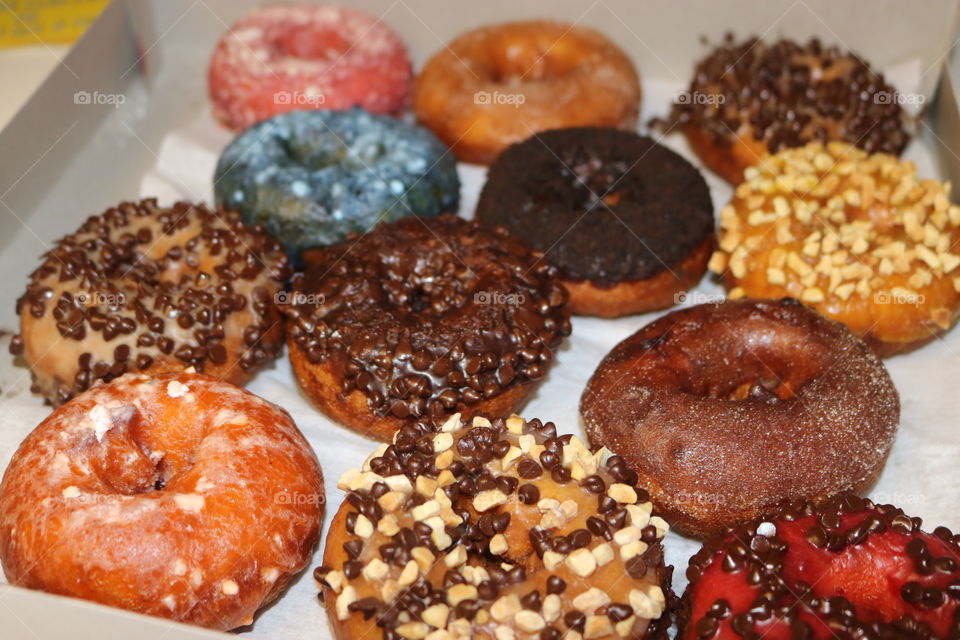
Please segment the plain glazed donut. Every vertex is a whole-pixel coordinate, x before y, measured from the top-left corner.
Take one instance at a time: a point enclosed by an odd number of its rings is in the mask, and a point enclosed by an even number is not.
[[[363,12],[345,7],[312,5],[303,3],[278,3],[256,9],[236,21],[218,43],[210,61],[208,73],[209,90],[215,116],[229,128],[238,131],[279,113],[307,109],[341,110],[359,106],[374,113],[395,114],[401,112],[408,102],[412,71],[406,47],[395,32],[382,21]]]
[[[820,506],[804,503],[789,503],[766,519],[732,530],[706,544],[691,560],[687,572],[689,583],[678,618],[678,640],[738,640],[748,638],[830,640],[840,638],[886,638],[908,640],[955,638],[960,634],[960,608],[957,596],[960,589],[960,538],[945,527],[937,527],[932,534],[921,531],[921,519],[908,517],[900,508],[877,504],[845,493]]]
[[[744,300],[696,306],[668,313],[623,341],[607,355],[589,381],[581,400],[581,410],[592,444],[608,446],[639,474],[641,484],[649,489],[652,501],[679,532],[703,538],[723,529],[769,513],[775,505],[786,499],[821,500],[844,490],[865,491],[876,480],[892,445],[899,420],[899,397],[880,359],[841,324],[827,319],[793,299],[777,301]]]
[[[44,256],[42,265],[33,272],[25,294],[17,301],[21,332],[12,339],[10,350],[16,355],[22,354],[33,375],[33,390],[57,406],[99,381],[109,381],[127,372],[158,372],[190,368],[241,385],[279,354],[283,341],[283,323],[274,301],[290,274],[287,259],[280,244],[258,227],[247,227],[234,212],[181,202],[169,208],[160,208],[152,198],[137,203],[124,202],[98,216],[91,217],[74,233],[63,238]]]
[[[307,565],[318,538],[324,500],[322,473],[313,451],[285,411],[233,385],[199,374],[179,373],[152,377],[132,373],[86,392],[56,410],[26,438],[13,457],[0,484],[0,560],[9,583],[220,630],[251,624],[256,610],[279,595],[291,578]]]
[[[361,468],[343,475],[339,485],[348,495],[333,521],[325,543],[324,566],[314,571],[336,639],[347,640],[375,635],[388,639],[466,640],[472,638],[535,640],[635,638],[667,638],[672,567],[664,567],[662,540],[668,524],[652,512],[646,494],[622,460],[603,449],[591,453],[574,435],[557,436],[556,426],[514,416],[492,422],[479,416],[464,424],[456,414],[438,429],[421,423],[405,425],[391,445],[382,445]]]
[[[419,121],[431,129],[462,161],[491,164],[503,149],[540,131],[577,126],[605,126],[632,129],[636,126],[641,92],[637,72],[629,58],[616,44],[592,29],[549,21],[528,21],[487,26],[462,34],[427,62],[414,82],[413,107]]]
[[[734,185],[741,183],[744,169],[785,148],[800,147],[809,142],[845,141],[869,152],[883,152],[899,156],[911,138],[905,127],[907,118],[896,90],[855,53],[841,51],[835,47],[825,47],[815,38],[804,46],[785,39],[771,44],[752,38],[738,44],[728,40],[698,64],[689,88],[675,99],[668,129],[678,127],[683,130],[691,147],[706,166]]]
[[[476,218],[488,225],[501,225],[545,255],[570,295],[570,309],[575,314],[615,317],[672,307],[684,293],[702,279],[715,244],[713,210],[709,189],[700,172],[682,157],[648,137],[617,129],[584,127],[547,131],[506,149],[491,167],[476,208]]]
[[[535,252],[501,228],[492,230],[450,214],[431,219],[405,218],[337,245],[306,253],[307,270],[293,279],[290,303],[282,308],[288,317],[288,350],[294,374],[305,393],[329,417],[365,435],[386,441],[411,418],[452,414],[506,416],[519,409],[541,383],[554,360],[554,351],[571,329],[566,292],[554,279],[554,270]]]
[[[842,142],[784,150],[748,169],[731,202],[721,210],[719,249],[711,259],[709,267],[722,277],[731,297],[769,298],[794,297],[844,324],[882,356],[907,352],[929,342],[951,328],[960,316],[960,205],[951,205],[949,183],[918,179],[914,165],[886,154],[870,154]]]

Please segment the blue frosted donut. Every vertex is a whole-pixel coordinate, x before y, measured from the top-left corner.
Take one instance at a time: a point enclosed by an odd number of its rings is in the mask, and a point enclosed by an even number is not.
[[[387,116],[375,115],[357,107],[347,111],[300,111],[281,114],[250,127],[229,144],[220,157],[214,178],[216,202],[239,212],[247,223],[260,224],[282,242],[295,262],[305,248],[341,242],[349,231],[365,232],[381,221],[391,221],[411,215],[431,217],[458,209],[460,184],[453,155],[427,130]]]

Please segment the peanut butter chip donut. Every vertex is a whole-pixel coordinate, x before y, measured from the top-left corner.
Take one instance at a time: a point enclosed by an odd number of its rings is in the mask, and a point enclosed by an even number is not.
[[[220,630],[251,624],[255,611],[276,597],[309,560],[318,539],[323,506],[323,479],[316,457],[287,412],[231,384],[198,374],[168,373],[153,378],[131,373],[88,391],[57,409],[22,442],[0,482],[0,560],[9,583]]]
[[[345,473],[338,486],[348,493],[330,528],[322,566],[315,571],[336,638],[360,638],[379,627],[383,638],[445,640],[476,638],[535,640],[666,637],[672,567],[664,567],[662,541],[668,524],[651,512],[652,505],[623,460],[602,449],[592,453],[573,435],[558,436],[554,424],[514,417],[491,421],[477,415],[467,424],[456,413],[437,430],[422,423],[405,425],[391,445],[382,445],[360,469]]]
[[[637,71],[627,55],[612,41],[592,29],[550,21],[528,21],[485,26],[461,35],[446,46],[425,64],[414,84],[413,107],[419,121],[432,130],[462,161],[491,164],[503,148],[527,138],[535,132],[574,126],[604,126],[633,129],[636,125],[641,93]]]
[[[581,410],[592,444],[606,446],[621,456],[649,490],[652,501],[678,531],[700,538],[768,513],[784,499],[822,500],[843,490],[866,491],[879,475],[892,445],[899,420],[899,397],[881,360],[841,324],[830,320],[791,299],[776,301],[744,300],[691,307],[666,314],[620,343],[604,359],[588,383],[581,400]]]
[[[407,218],[391,224],[382,224],[364,236],[306,254],[310,268],[294,278],[290,303],[282,308],[289,318],[288,343],[293,371],[305,392],[328,416],[362,433],[388,442],[409,417],[437,417],[458,412],[505,416],[518,409],[541,383],[553,361],[553,351],[571,330],[565,289],[556,282],[554,269],[537,253],[501,229],[491,230],[449,214],[433,219]]]
[[[261,367],[275,358],[283,346],[282,319],[273,302],[290,274],[283,248],[258,226],[246,226],[234,212],[181,202],[169,208],[159,207],[153,198],[134,203],[125,202],[87,220],[76,232],[63,238],[44,256],[42,265],[33,272],[25,294],[17,301],[21,332],[11,341],[11,352],[22,355],[31,369],[35,390],[57,406],[99,381],[109,381],[127,372],[193,369],[241,385]]]
[[[925,344],[954,326],[960,312],[960,257],[960,207],[950,204],[948,184],[917,178],[914,165],[885,154],[869,154],[844,143],[813,144],[780,152],[745,172],[746,181],[737,188],[731,203],[720,211],[720,245],[709,267],[722,276],[732,298],[746,296],[760,298],[795,297],[845,324],[883,356],[901,353]]]
[[[856,54],[824,46],[816,38],[804,45],[787,40],[768,43],[752,38],[740,43],[726,42],[698,64],[688,89],[675,100],[669,128],[681,127],[693,149],[708,167],[733,184],[737,184],[743,179],[743,170],[770,154],[813,141],[845,141],[869,152],[883,152],[899,156],[911,137],[906,129],[907,118],[896,90]]]

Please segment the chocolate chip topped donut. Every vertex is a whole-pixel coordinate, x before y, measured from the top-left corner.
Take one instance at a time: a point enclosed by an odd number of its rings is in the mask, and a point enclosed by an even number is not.
[[[824,46],[816,38],[804,45],[787,40],[767,43],[752,37],[736,45],[731,37],[698,64],[689,88],[676,99],[667,127],[682,127],[694,150],[707,166],[733,184],[742,181],[743,171],[767,155],[789,147],[798,147],[812,141],[846,141],[870,152],[884,152],[899,156],[911,137],[905,128],[906,117],[894,88],[856,54]]]
[[[439,427],[421,422],[402,427],[391,445],[382,445],[362,466],[341,476],[339,486],[347,496],[333,521],[325,544],[324,565],[314,572],[336,637],[342,640],[370,635],[391,639],[439,639],[552,640],[584,638],[667,638],[672,567],[664,567],[662,539],[668,528],[664,520],[653,513],[647,494],[623,460],[603,449],[591,453],[574,435],[558,436],[555,424],[513,417],[491,421],[478,415],[466,423],[456,414]]]
[[[696,283],[703,276],[713,243],[712,204],[707,186],[697,169],[669,149],[634,133],[608,128],[573,128],[548,131],[506,149],[492,166],[477,207],[477,218],[488,225],[501,225],[546,254],[546,259],[556,267],[570,295],[573,313],[615,316],[673,306],[675,295]]]
[[[502,229],[491,230],[449,214],[433,219],[409,218],[376,227],[371,233],[307,253],[308,270],[294,278],[290,303],[283,309],[290,319],[288,344],[294,372],[304,391],[328,416],[364,434],[387,441],[407,417],[438,416],[455,412],[508,415],[519,407],[543,379],[553,360],[553,351],[570,331],[566,291],[554,280],[554,270],[535,252]]]
[[[32,372],[35,390],[57,406],[98,381],[109,381],[127,372],[181,370],[189,367],[240,385],[279,353],[283,337],[282,319],[273,302],[290,273],[282,247],[259,227],[247,227],[235,213],[182,202],[169,208],[159,207],[153,198],[137,202],[124,202],[88,219],[78,231],[60,240],[44,257],[42,265],[32,274],[25,294],[16,302],[22,330],[11,342],[11,352],[23,355]]]
[[[899,396],[881,360],[843,325],[828,319],[790,298],[777,301],[748,299],[690,307],[666,314],[618,344],[603,360],[588,383],[581,400],[581,411],[592,444],[607,446],[637,472],[655,504],[679,532],[702,538],[770,512],[783,500],[822,500],[843,490],[866,491],[878,477],[893,444],[900,416]]]

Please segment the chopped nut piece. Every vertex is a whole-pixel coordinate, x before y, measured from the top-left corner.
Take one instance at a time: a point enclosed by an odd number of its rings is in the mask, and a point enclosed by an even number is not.
[[[570,570],[581,577],[585,577],[590,575],[597,569],[597,562],[590,550],[585,548],[581,548],[574,551],[566,557],[565,564]]]

